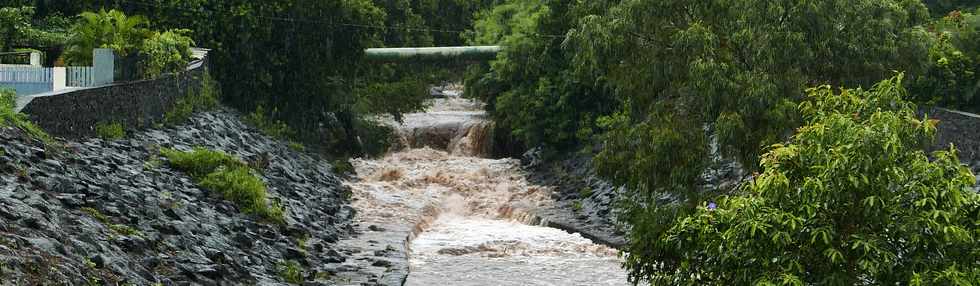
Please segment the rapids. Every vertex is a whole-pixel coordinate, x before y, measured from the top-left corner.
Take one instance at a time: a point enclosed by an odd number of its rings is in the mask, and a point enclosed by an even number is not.
[[[346,183],[352,188],[358,223],[376,225],[409,224],[414,225],[408,240],[410,271],[406,285],[626,285],[626,273],[621,269],[616,250],[595,244],[579,235],[541,226],[533,211],[553,204],[548,187],[530,184],[517,159],[489,159],[492,124],[486,117],[480,102],[458,97],[458,92],[450,92],[446,98],[434,99],[427,112],[405,115],[403,124],[392,122],[404,148],[379,159],[352,159],[359,180]]]

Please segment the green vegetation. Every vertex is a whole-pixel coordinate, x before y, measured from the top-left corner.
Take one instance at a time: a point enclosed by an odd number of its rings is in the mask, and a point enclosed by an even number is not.
[[[232,201],[240,207],[243,212],[257,215],[273,222],[281,224],[285,222],[283,207],[278,203],[274,202],[270,203],[267,197],[267,190],[264,182],[252,173],[251,169],[243,167],[235,168],[220,168],[209,174],[200,181],[201,186],[208,189],[220,192],[226,200]]]
[[[244,162],[234,157],[223,152],[202,148],[195,148],[190,152],[182,152],[170,149],[160,149],[162,155],[168,158],[169,164],[195,178],[204,178],[219,168],[224,167],[228,169],[236,169],[247,166]]]
[[[955,10],[969,10],[975,8],[980,7],[980,3],[974,0],[922,0],[928,6],[930,11],[934,15],[942,16],[948,13]]]
[[[648,279],[655,284],[766,284],[807,285],[822,284],[845,285],[865,284],[886,285],[967,285],[980,280],[978,232],[980,195],[970,190],[976,180],[968,169],[960,164],[954,148],[932,154],[932,160],[920,148],[934,137],[935,122],[915,116],[915,106],[902,100],[907,96],[901,76],[881,82],[869,90],[853,89],[836,92],[828,86],[808,89],[808,100],[799,106],[805,122],[788,144],[774,144],[762,158],[763,173],[736,194],[719,198],[716,210],[700,206],[692,216],[681,219],[662,234],[634,232],[632,238],[642,243],[631,247],[626,264],[635,278]]]
[[[84,207],[80,209],[83,212],[88,214],[98,221],[103,224],[115,233],[120,235],[129,236],[141,236],[142,234],[140,231],[134,228],[127,225],[119,224],[115,224],[105,215],[96,209],[89,207]]]
[[[797,126],[816,122],[808,108],[798,108],[807,98],[807,87],[823,84],[872,88],[875,96],[890,92],[905,94],[906,87],[914,92],[913,101],[964,109],[978,108],[976,16],[966,12],[951,12],[943,20],[931,20],[929,11],[921,1],[894,0],[822,1],[556,1],[509,0],[478,16],[473,32],[466,35],[469,44],[501,44],[507,49],[488,65],[472,67],[466,74],[467,94],[486,100],[496,123],[527,146],[544,146],[550,155],[577,149],[598,150],[593,161],[600,174],[631,189],[620,204],[622,222],[629,226],[628,269],[634,282],[647,280],[656,284],[750,284],[776,282],[773,269],[789,269],[808,285],[842,280],[844,285],[871,281],[911,283],[910,276],[895,280],[878,276],[941,271],[957,275],[953,269],[938,269],[927,265],[976,269],[976,264],[955,263],[959,258],[913,257],[892,253],[916,265],[890,269],[880,267],[898,259],[875,260],[846,253],[849,265],[839,264],[840,271],[802,267],[785,263],[807,259],[810,252],[824,252],[798,244],[783,248],[761,245],[783,238],[760,240],[730,237],[749,225],[718,225],[737,229],[726,232],[702,229],[675,233],[700,215],[714,214],[698,208],[721,195],[748,192],[736,190],[701,189],[704,170],[711,162],[710,146],[716,143],[725,157],[736,159],[749,172],[768,171],[766,147],[786,142]],[[929,168],[912,164],[923,157],[908,157],[898,166],[868,148],[849,153],[850,161],[822,162],[830,166],[847,166],[859,159],[884,158],[881,166],[917,167],[904,171],[909,181],[922,178],[910,175]],[[855,138],[896,131],[874,120],[855,120]],[[802,203],[819,203],[788,196],[765,201],[773,208]],[[842,199],[854,192],[844,185],[830,184],[825,187]],[[838,173],[872,178],[877,168]],[[788,184],[794,188],[825,177],[813,176]],[[896,71],[905,71],[910,79],[879,82],[895,75]],[[899,239],[912,239],[892,228],[882,227]],[[891,105],[883,110],[907,115],[908,111]],[[717,233],[728,235],[723,239],[696,239]],[[951,250],[933,248],[923,253],[944,253]],[[894,137],[921,135],[906,132],[888,135]],[[912,156],[918,145],[902,147]],[[882,237],[882,228],[864,234]],[[872,116],[873,108],[855,117]],[[971,233],[977,227],[959,224]],[[878,269],[861,261],[876,261]],[[929,164],[948,164],[944,158]],[[784,253],[756,251],[782,249]],[[766,218],[785,222],[785,217]],[[953,220],[966,218],[965,211]],[[867,97],[866,92],[849,91]],[[930,188],[947,190],[937,184]],[[850,229],[840,233],[858,234]],[[831,261],[811,260],[830,265]],[[832,279],[822,282],[813,277]]]
[[[35,3],[39,19],[59,15],[77,15],[84,12],[106,10],[100,18],[116,19],[111,10],[122,11],[131,18],[148,19],[136,28],[159,30],[159,40],[145,41],[155,33],[138,33],[142,37],[119,46],[130,49],[159,51],[160,59],[170,59],[181,53],[184,40],[162,36],[168,31],[187,36],[198,46],[212,49],[208,57],[212,74],[221,85],[223,102],[248,114],[263,106],[270,122],[282,122],[295,131],[288,140],[328,145],[316,150],[332,150],[334,157],[355,156],[368,153],[382,153],[375,150],[385,147],[383,140],[356,140],[369,137],[377,130],[371,118],[382,113],[398,117],[403,113],[417,111],[424,107],[422,100],[428,97],[427,85],[435,79],[459,78],[458,73],[450,72],[442,65],[418,64],[389,64],[363,61],[363,48],[377,47],[461,45],[463,41],[460,32],[471,28],[474,13],[495,4],[496,0],[427,0],[397,1],[365,0],[322,1],[271,0],[263,1],[225,0],[159,0],[147,5],[130,1],[76,0],[25,0],[18,3]],[[144,61],[154,67],[166,66],[153,61]],[[97,22],[104,28],[110,21]],[[185,29],[192,32],[184,33],[175,29]],[[84,46],[98,47],[101,43]]]
[[[572,203],[572,209],[577,213],[581,212],[583,208],[583,204],[581,200],[577,200]]]
[[[928,27],[931,32],[928,40],[932,43],[928,55],[928,67],[925,73],[915,78],[910,85],[915,100],[926,104],[942,106],[975,112],[980,112],[980,58],[980,9],[976,12],[955,11],[935,21]]]
[[[123,138],[126,134],[124,128],[122,124],[117,122],[111,123],[100,123],[96,125],[96,132],[99,137],[105,140],[115,140]]]
[[[103,9],[97,12],[84,12],[79,15],[79,22],[72,27],[70,33],[71,37],[67,46],[64,56],[66,64],[77,66],[92,66],[92,51],[97,48],[111,48],[118,54],[124,57],[139,50],[139,46],[150,33],[144,28],[148,23],[147,19],[141,16],[128,16],[119,10],[108,10]]]
[[[176,103],[169,111],[164,114],[164,122],[169,125],[174,125],[182,123],[188,120],[194,113],[199,112],[212,110],[218,107],[219,97],[218,85],[211,77],[209,73],[205,73],[201,80],[202,86],[198,89],[189,89],[186,95],[178,99]]]
[[[69,33],[70,37],[64,56],[66,63],[70,65],[85,66],[92,64],[92,51],[96,48],[112,48],[117,55],[123,58],[134,57],[138,59],[139,65],[136,69],[138,74],[142,78],[154,78],[166,73],[182,72],[186,67],[191,57],[190,46],[194,44],[193,40],[186,35],[191,33],[187,29],[168,30],[160,32],[149,29],[150,23],[144,16],[128,16],[123,11],[102,9],[97,12],[84,12],[79,15],[79,22],[72,27]]]
[[[0,51],[5,52],[15,50],[14,47],[33,46],[47,46],[61,44],[67,41],[66,35],[66,31],[69,24],[67,19],[57,14],[51,15],[38,19],[35,7],[27,6],[21,7],[4,7],[0,8],[0,27],[3,27],[0,33]]]
[[[146,39],[142,42],[141,52],[144,56],[141,63],[143,78],[155,78],[166,73],[173,73],[183,71],[187,66],[192,56],[190,48],[194,44],[192,39],[185,35],[191,32],[185,29],[180,30],[170,30],[163,32],[154,32]]]
[[[251,113],[246,116],[245,121],[257,128],[262,133],[271,137],[283,139],[290,139],[295,133],[284,121],[274,119],[279,110],[272,110],[271,114],[267,113],[264,107],[260,105]]]
[[[22,130],[33,138],[43,141],[45,144],[50,145],[54,143],[54,139],[43,130],[28,119],[25,114],[14,112],[16,104],[16,95],[14,91],[9,89],[0,88],[0,126],[12,126]]]
[[[291,149],[295,151],[303,152],[306,151],[306,146],[301,143],[296,142],[292,141],[293,142],[288,142],[287,146]]]
[[[265,184],[246,163],[223,152],[200,148],[196,148],[190,152],[184,152],[168,149],[162,149],[161,154],[167,158],[172,166],[192,176],[202,187],[220,194],[223,198],[236,204],[244,213],[253,214],[271,222],[279,224],[285,223],[284,210],[283,206],[277,202],[269,202],[267,188]]]
[[[282,262],[278,265],[279,270],[279,274],[281,278],[288,283],[295,284],[302,284],[304,281],[303,273],[303,269],[298,262],[291,260],[286,261]]]
[[[468,43],[474,45],[499,44],[508,48],[487,66],[474,66],[467,71],[466,92],[467,96],[480,98],[488,103],[488,110],[493,116],[498,127],[508,131],[516,138],[530,146],[544,145],[558,149],[574,147],[583,141],[588,141],[594,127],[596,116],[609,113],[615,106],[614,99],[603,85],[586,78],[574,75],[570,57],[564,53],[562,48],[563,36],[571,27],[573,17],[569,16],[576,4],[571,1],[523,1],[508,1],[480,14],[473,33],[468,34]]]

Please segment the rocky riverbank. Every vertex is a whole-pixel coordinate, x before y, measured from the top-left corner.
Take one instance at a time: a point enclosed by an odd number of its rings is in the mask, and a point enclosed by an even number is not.
[[[626,244],[623,228],[616,225],[615,203],[624,190],[597,176],[591,164],[591,158],[583,155],[576,155],[562,159],[544,159],[538,150],[532,150],[525,153],[521,162],[530,174],[528,180],[534,184],[544,186],[554,186],[552,196],[555,202],[551,207],[536,210],[536,214],[550,226],[572,232],[579,233],[595,242],[619,248]],[[733,190],[742,182],[750,178],[740,166],[731,160],[723,159],[715,148],[713,161],[702,177],[703,183],[699,188],[707,190]],[[961,158],[977,177],[978,184],[973,189],[980,193],[980,159],[974,150],[979,137],[969,131],[974,129],[946,127],[939,135],[940,139],[932,150],[941,149],[952,142],[960,143],[956,146],[961,149]]]
[[[384,270],[361,269],[347,261],[354,251],[337,243],[351,237],[353,211],[349,201],[350,191],[323,160],[291,149],[284,143],[260,134],[239,120],[239,115],[228,110],[197,114],[185,125],[136,133],[114,142],[96,139],[80,142],[57,142],[46,144],[10,127],[0,127],[0,277],[6,285],[46,285],[54,283],[77,285],[237,285],[248,284],[275,285],[285,284],[286,261],[296,261],[288,270],[298,270],[304,285],[330,285],[345,284],[334,277],[347,276],[370,282]],[[286,225],[264,223],[239,211],[235,205],[199,187],[185,174],[170,168],[158,150],[163,147],[187,150],[198,146],[219,150],[243,159],[260,172],[260,178],[267,184],[270,199],[281,203],[286,209]]]

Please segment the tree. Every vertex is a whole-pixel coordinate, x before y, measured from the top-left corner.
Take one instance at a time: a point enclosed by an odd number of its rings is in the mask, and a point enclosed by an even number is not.
[[[975,179],[968,169],[960,164],[954,147],[927,156],[921,149],[934,137],[936,121],[916,117],[915,106],[903,100],[907,95],[900,76],[876,84],[871,90],[849,89],[834,92],[828,85],[809,89],[807,100],[799,106],[806,124],[797,130],[790,143],[772,145],[762,159],[763,172],[736,194],[719,198],[716,208],[702,204],[693,215],[678,219],[669,230],[652,240],[645,241],[646,249],[631,248],[626,263],[634,280],[647,279],[658,285],[809,285],[820,284],[843,285],[971,285],[980,279],[980,236],[980,195],[972,191]]]
[[[65,39],[63,31],[58,31],[62,28],[59,24],[63,18],[59,17],[53,16],[43,21],[34,21],[35,11],[34,7],[28,6],[20,6],[18,7],[4,7],[0,8],[0,51],[9,51],[16,47],[33,46],[33,47],[53,45],[63,43]]]
[[[980,14],[958,11],[954,11],[930,24],[929,28],[931,32],[929,40],[932,46],[929,51],[928,68],[925,73],[914,76],[910,86],[917,102],[970,111],[980,111],[980,59]]]
[[[583,12],[576,9],[576,4],[569,1],[547,1],[511,0],[479,14],[474,25],[474,30],[466,36],[470,45],[501,45],[505,48],[498,58],[487,65],[472,67],[468,72],[466,83],[466,95],[483,99],[488,103],[488,111],[493,116],[498,127],[528,146],[544,146],[554,150],[566,151],[591,141],[596,117],[610,113],[617,104],[601,79],[583,77],[574,73],[571,64],[571,56],[562,49],[563,36],[570,28],[575,14]]]
[[[79,15],[80,21],[71,29],[69,43],[64,55],[66,62],[71,65],[83,66],[92,64],[92,51],[97,48],[111,48],[119,55],[124,56],[137,51],[145,39],[151,35],[150,31],[145,28],[148,23],[143,16],[128,16],[120,10],[108,10],[103,9],[98,12],[85,12]]]

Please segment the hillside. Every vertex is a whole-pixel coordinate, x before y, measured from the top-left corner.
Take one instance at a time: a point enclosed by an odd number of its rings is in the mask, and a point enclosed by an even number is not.
[[[240,121],[238,115],[227,110],[195,115],[187,125],[136,133],[117,141],[94,139],[78,142],[55,142],[47,145],[27,136],[19,129],[0,126],[0,236],[0,263],[5,266],[0,273],[3,281],[18,285],[35,285],[63,281],[70,284],[147,285],[158,283],[173,285],[282,284],[284,270],[302,270],[326,279],[333,271],[321,267],[346,260],[332,244],[348,235],[353,212],[345,195],[348,191],[325,162],[291,149],[287,145],[260,134]],[[240,158],[259,171],[261,180],[267,184],[270,200],[280,202],[285,209],[285,224],[265,223],[239,211],[235,205],[197,186],[191,177],[170,167],[165,157],[159,155],[160,147],[186,151],[198,146],[219,150]],[[299,262],[287,268],[283,261]]]

